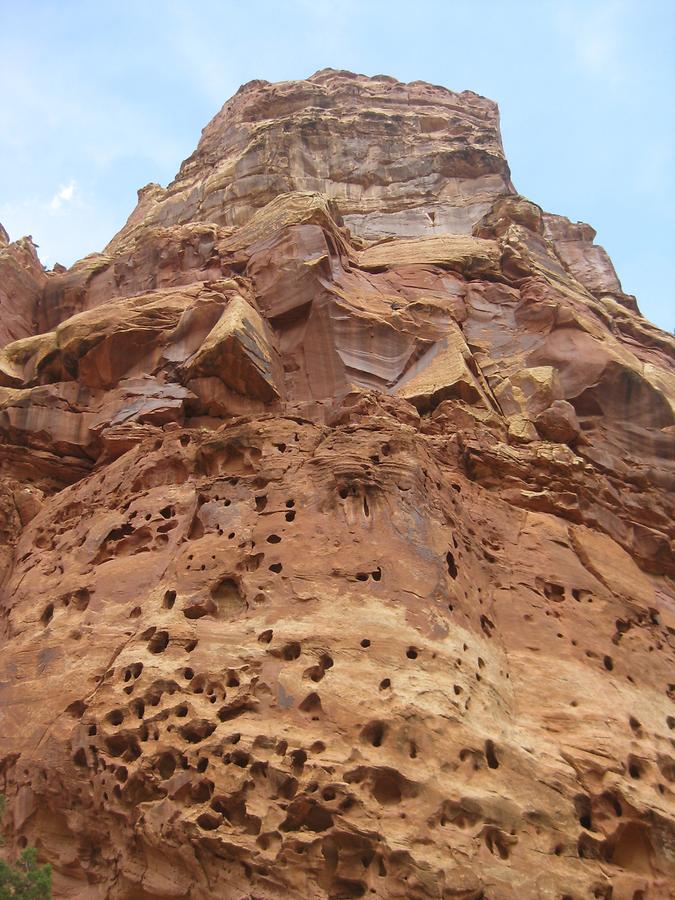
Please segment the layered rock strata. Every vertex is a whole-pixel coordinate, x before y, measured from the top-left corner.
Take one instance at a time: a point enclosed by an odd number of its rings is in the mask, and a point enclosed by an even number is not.
[[[521,898],[642,900],[671,896],[675,866],[673,626],[674,339],[642,318],[589,227],[545,212],[512,188],[493,103],[474,94],[326,70],[300,82],[247,84],[224,105],[171,185],[145,187],[127,224],[105,249],[64,271],[44,272],[29,238],[11,244],[0,231],[0,622],[0,791],[6,795],[5,854],[31,844],[54,869],[55,897],[120,898]]]

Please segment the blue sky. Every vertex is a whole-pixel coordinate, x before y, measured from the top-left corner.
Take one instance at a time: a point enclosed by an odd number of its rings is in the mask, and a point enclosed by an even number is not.
[[[134,208],[137,188],[151,181],[166,184],[196,145],[202,128],[240,84],[257,77],[272,81],[305,77],[327,66],[371,74],[390,74],[404,81],[422,79],[458,90],[471,89],[499,102],[504,143],[516,188],[546,209],[592,224],[612,257],[625,290],[636,294],[643,313],[663,328],[674,330],[675,306],[672,272],[675,244],[675,2],[669,0],[419,0],[415,3],[379,0],[219,0],[151,0],[82,2],[78,0],[0,0],[0,219],[13,239],[30,232],[46,264],[68,263],[103,247]]]

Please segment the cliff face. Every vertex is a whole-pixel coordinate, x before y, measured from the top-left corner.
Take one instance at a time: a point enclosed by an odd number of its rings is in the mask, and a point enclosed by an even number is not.
[[[205,129],[199,146],[169,187],[147,186],[125,228],[99,253],[60,273],[44,273],[30,241],[0,241],[0,522],[2,593],[0,789],[7,797],[6,852],[32,843],[54,868],[56,896],[104,898],[582,898],[666,898],[675,873],[672,642],[673,626],[674,340],[642,318],[589,227],[546,213],[514,191],[501,147],[496,106],[480,96],[324,70],[304,82],[246,84]]]
[[[146,189],[129,224],[109,247],[115,248],[137,228],[155,224],[169,226],[194,221],[240,226],[279,194],[295,191],[314,191],[338,201],[344,221],[353,235],[374,238],[454,232],[468,234],[500,194],[512,189],[500,137],[496,104],[471,92],[456,93],[421,82],[402,84],[387,76],[369,79],[326,69],[306,81],[271,84],[257,80],[242,87],[205,129],[195,154],[184,162],[175,181],[165,190],[154,185]]]

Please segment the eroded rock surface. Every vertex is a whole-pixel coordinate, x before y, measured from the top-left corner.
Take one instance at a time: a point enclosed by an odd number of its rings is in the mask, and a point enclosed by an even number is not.
[[[641,317],[590,227],[547,213],[514,191],[501,146],[496,105],[474,94],[326,70],[303,82],[246,84],[215,118],[171,186],[144,188],[129,222],[106,249],[64,271],[44,272],[28,239],[12,243],[0,229],[0,574],[2,578],[0,680],[0,789],[7,797],[4,853],[32,844],[53,865],[56,897],[119,898],[506,898],[668,898],[675,875],[673,711],[674,340]]]

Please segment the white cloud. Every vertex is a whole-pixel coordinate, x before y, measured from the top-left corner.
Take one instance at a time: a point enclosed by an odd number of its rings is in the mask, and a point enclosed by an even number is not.
[[[75,181],[71,180],[68,184],[60,187],[49,203],[49,209],[53,212],[60,210],[63,205],[66,204],[72,203],[75,198],[77,186]]]
[[[612,84],[619,84],[627,79],[626,65],[628,58],[626,50],[626,36],[630,6],[627,0],[598,0],[592,3],[569,1],[555,6],[554,21],[556,28],[567,44],[577,65],[588,74]]]

